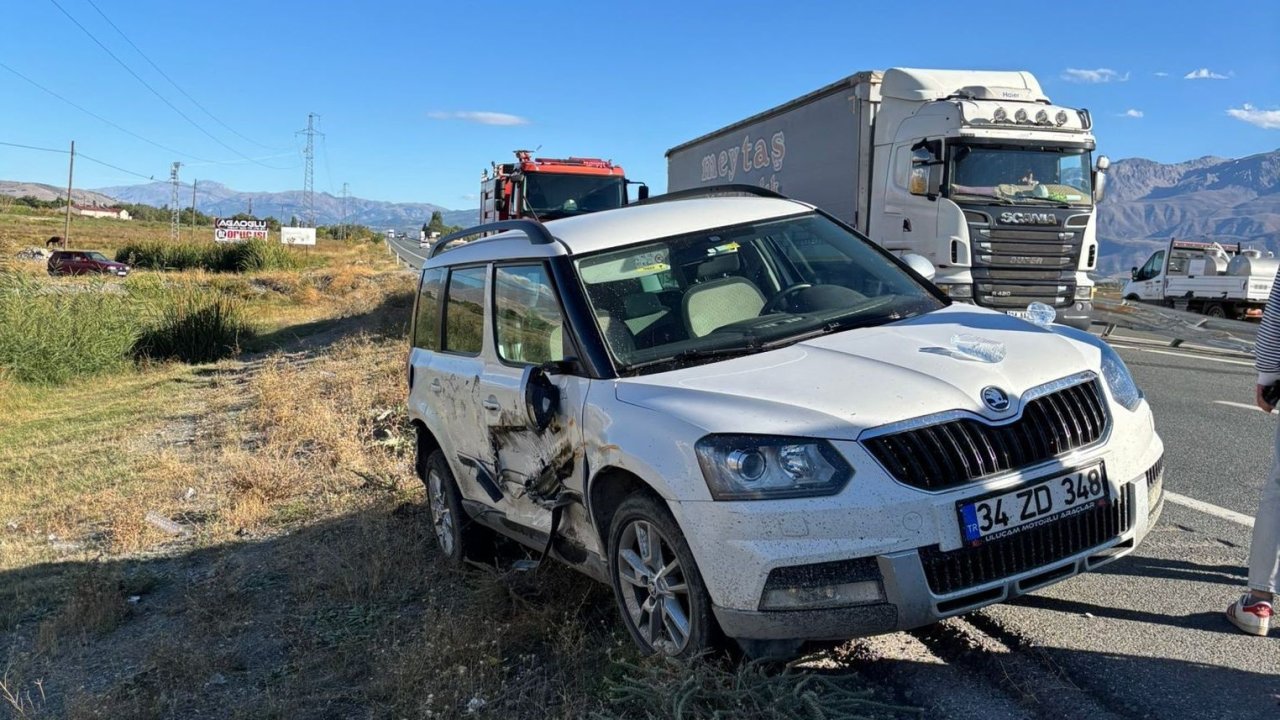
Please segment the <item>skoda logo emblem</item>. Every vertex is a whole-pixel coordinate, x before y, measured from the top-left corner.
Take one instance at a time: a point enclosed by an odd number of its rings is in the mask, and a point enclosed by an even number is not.
[[[1002,412],[1009,408],[1010,402],[1008,395],[1002,390],[994,386],[988,386],[982,389],[981,394],[982,401],[991,411]]]

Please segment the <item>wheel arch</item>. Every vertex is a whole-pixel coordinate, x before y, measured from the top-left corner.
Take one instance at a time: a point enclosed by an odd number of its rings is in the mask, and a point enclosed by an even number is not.
[[[434,451],[441,448],[440,442],[422,420],[414,418],[410,424],[415,428],[417,448],[417,454],[414,465],[416,474],[424,483],[426,479],[426,461]]]
[[[607,466],[596,472],[590,482],[588,489],[588,509],[602,547],[607,552],[609,537],[609,528],[616,510],[626,498],[636,494],[648,495],[671,511],[669,503],[654,487],[632,471],[616,466]]]

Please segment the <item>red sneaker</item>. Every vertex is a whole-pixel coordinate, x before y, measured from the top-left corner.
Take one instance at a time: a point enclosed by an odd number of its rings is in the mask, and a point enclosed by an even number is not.
[[[1243,632],[1259,636],[1266,636],[1269,630],[1270,622],[1274,611],[1271,602],[1256,599],[1249,594],[1245,594],[1227,608],[1226,613],[1227,619]]]

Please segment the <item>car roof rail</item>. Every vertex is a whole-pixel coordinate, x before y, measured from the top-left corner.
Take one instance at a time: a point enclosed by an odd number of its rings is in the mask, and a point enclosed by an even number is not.
[[[559,242],[541,222],[530,219],[515,219],[489,223],[476,226],[445,236],[435,243],[428,255],[428,259],[433,258],[445,250],[447,245],[458,240],[474,236],[513,230],[522,231],[533,244],[548,244]]]
[[[641,205],[695,198],[743,195],[777,199],[791,200],[788,197],[770,189],[757,186],[739,183],[693,188],[665,193],[648,198],[628,205]]]

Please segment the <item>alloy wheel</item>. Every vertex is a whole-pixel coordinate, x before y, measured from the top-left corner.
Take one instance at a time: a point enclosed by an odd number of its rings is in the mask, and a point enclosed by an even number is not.
[[[430,508],[435,535],[442,551],[448,556],[452,556],[454,551],[454,519],[445,492],[445,480],[437,470],[431,469],[428,476]]]
[[[689,587],[679,561],[670,543],[651,522],[637,518],[624,528],[619,538],[616,568],[625,606],[632,624],[645,643],[655,650],[667,655],[678,655],[688,645],[691,633]]]

